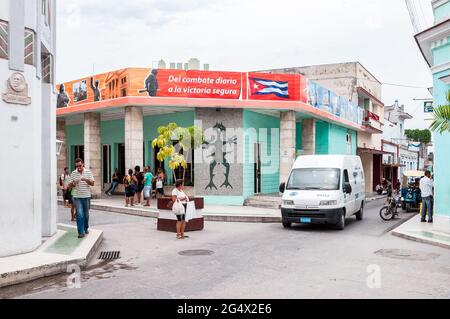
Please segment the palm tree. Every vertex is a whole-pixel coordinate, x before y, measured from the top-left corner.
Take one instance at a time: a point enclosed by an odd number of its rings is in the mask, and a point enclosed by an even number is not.
[[[447,93],[447,104],[438,106],[434,111],[434,120],[430,127],[431,131],[439,131],[439,133],[450,132],[450,89]]]

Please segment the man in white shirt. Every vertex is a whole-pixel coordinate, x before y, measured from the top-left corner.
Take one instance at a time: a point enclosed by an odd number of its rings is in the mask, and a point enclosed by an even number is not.
[[[424,176],[420,181],[420,187],[422,199],[422,203],[421,222],[426,222],[426,213],[428,209],[428,221],[429,223],[433,223],[433,193],[434,183],[432,179],[431,178],[431,173],[430,171],[426,171]]]
[[[73,195],[73,201],[75,205],[76,209],[76,217],[78,233],[78,238],[84,238],[86,234],[89,234],[89,213],[91,196],[91,192],[90,187],[94,186],[95,182],[93,177],[92,172],[84,167],[84,163],[82,159],[76,159],[75,162],[76,166],[76,170],[72,172],[69,178],[69,183],[68,187],[74,188]]]

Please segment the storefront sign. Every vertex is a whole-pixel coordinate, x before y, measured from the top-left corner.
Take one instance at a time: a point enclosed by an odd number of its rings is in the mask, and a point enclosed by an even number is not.
[[[432,113],[434,112],[433,101],[428,101],[424,102],[424,113]]]

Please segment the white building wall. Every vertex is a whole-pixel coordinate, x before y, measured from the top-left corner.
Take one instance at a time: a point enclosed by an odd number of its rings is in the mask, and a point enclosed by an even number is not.
[[[0,185],[0,257],[30,252],[42,244],[42,235],[51,237],[56,231],[56,159],[55,155],[56,143],[56,123],[55,119],[56,107],[53,83],[42,84],[40,71],[41,55],[40,57],[41,35],[38,27],[41,13],[41,0],[34,1],[26,0],[24,6],[23,27],[35,30],[34,55],[35,66],[25,64],[17,69],[25,77],[28,88],[28,95],[31,99],[31,104],[23,105],[7,103],[0,97],[0,144],[2,148],[0,155],[0,164],[2,168],[2,181]],[[23,49],[15,51],[10,41],[9,60],[0,59],[0,94],[7,92],[7,80],[17,70],[11,70],[10,57],[15,57],[15,61],[20,64],[23,58]],[[17,22],[22,20],[11,16],[11,1],[5,0],[0,0],[0,19]],[[15,32],[11,32],[11,41],[18,43],[23,40],[25,29],[22,33],[21,26],[16,24]],[[49,38],[51,45],[46,49],[54,55],[54,28]],[[53,17],[55,13],[55,1],[52,1]],[[16,8],[20,7],[19,2],[15,2]]]

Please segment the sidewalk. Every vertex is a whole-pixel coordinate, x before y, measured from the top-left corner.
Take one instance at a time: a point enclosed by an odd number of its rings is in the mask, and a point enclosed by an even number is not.
[[[425,243],[441,247],[450,249],[450,235],[434,231],[432,224],[424,223],[420,222],[421,217],[419,213],[418,215],[401,225],[392,231],[392,235],[403,238],[423,243]]]
[[[48,239],[36,250],[30,253],[7,257],[0,258],[0,287],[4,287],[66,272],[68,265],[76,264],[83,268],[92,257],[101,243],[103,238],[103,232],[95,229],[90,229],[90,233],[82,240],[78,239],[78,234],[76,228],[68,225],[58,224],[58,229],[56,234],[52,237]]]
[[[219,205],[205,205],[205,209],[197,211],[197,213],[203,216],[205,221],[234,222],[265,223],[281,223],[281,211],[278,209],[259,208],[243,206]],[[125,205],[123,196],[113,196],[104,198],[91,200],[91,209],[117,213],[156,218],[159,216],[159,211],[156,206],[156,199],[152,199],[150,207],[145,207],[141,204],[133,207],[125,207]],[[60,197],[58,201],[61,206],[63,201]]]

